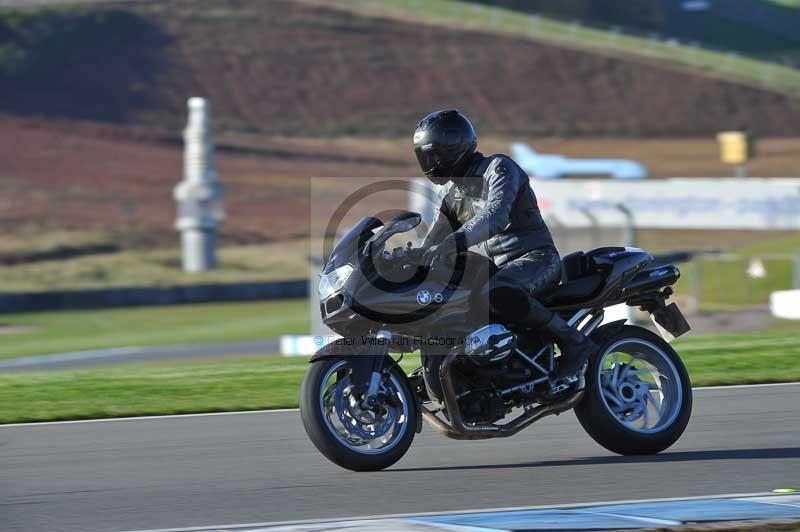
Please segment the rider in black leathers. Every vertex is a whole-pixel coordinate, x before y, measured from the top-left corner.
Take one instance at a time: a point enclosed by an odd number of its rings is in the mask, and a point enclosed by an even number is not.
[[[561,261],[548,228],[543,220],[527,175],[511,158],[500,154],[487,157],[476,151],[477,137],[468,119],[454,109],[433,112],[420,122],[414,134],[415,153],[425,175],[436,185],[448,185],[436,218],[423,244],[426,249],[424,260],[429,263],[440,261],[452,263],[457,251],[469,248],[490,258],[498,269],[483,286],[480,293],[492,317],[506,323],[520,323],[533,328],[545,328],[556,337],[562,352],[556,370],[557,378],[574,377],[584,370],[589,355],[595,347],[593,342],[539,302],[538,297],[558,286],[561,276]],[[428,391],[440,396],[436,382]],[[426,364],[426,373],[432,369]]]

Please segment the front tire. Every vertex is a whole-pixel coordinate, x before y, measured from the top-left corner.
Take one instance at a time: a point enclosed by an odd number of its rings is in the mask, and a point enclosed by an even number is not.
[[[692,406],[692,391],[689,375],[677,352],[659,336],[642,327],[625,325],[617,334],[604,337],[600,329],[598,342],[601,348],[590,360],[586,377],[586,387],[582,401],[574,408],[577,418],[588,434],[607,450],[623,455],[642,455],[658,453],[670,447],[683,433],[690,418]]]
[[[313,363],[303,379],[300,395],[300,412],[304,427],[313,444],[328,459],[341,467],[354,471],[375,471],[384,469],[394,464],[404,456],[414,439],[418,412],[416,399],[409,386],[405,376],[397,365],[392,365],[384,382],[386,395],[395,397],[376,412],[361,408],[357,397],[348,395],[352,387],[349,382],[350,364],[349,359],[327,358]]]

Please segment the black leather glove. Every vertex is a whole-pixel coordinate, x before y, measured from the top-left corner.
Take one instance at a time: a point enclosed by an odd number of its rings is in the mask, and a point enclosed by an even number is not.
[[[432,246],[425,250],[422,261],[425,266],[432,266],[436,263],[443,262],[446,264],[452,264],[454,261],[458,251],[457,246],[456,236],[452,233],[440,243]]]

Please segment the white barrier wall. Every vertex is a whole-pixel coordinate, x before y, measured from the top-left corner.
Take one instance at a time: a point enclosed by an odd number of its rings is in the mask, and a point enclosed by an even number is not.
[[[772,314],[776,317],[786,319],[800,319],[800,290],[774,291],[770,296],[770,309]]]
[[[748,178],[742,179],[674,178],[673,179],[632,181],[604,180],[576,180],[550,181],[532,180],[532,185],[544,216],[565,226],[586,227],[594,225],[593,217],[599,225],[622,225],[625,217],[620,210],[620,205],[629,210],[633,217],[636,227],[666,229],[748,229],[757,230],[800,229],[800,179],[791,178],[769,179]]]

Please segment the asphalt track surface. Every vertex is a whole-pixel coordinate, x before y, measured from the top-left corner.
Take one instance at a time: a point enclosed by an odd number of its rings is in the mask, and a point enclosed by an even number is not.
[[[586,436],[571,413],[545,419],[510,439],[478,442],[451,442],[426,426],[404,459],[388,471],[367,474],[346,472],[327,462],[307,440],[296,411],[51,424],[0,427],[0,528],[4,531],[116,531],[359,516],[650,498],[684,497],[731,493],[765,492],[776,488],[800,485],[800,384],[696,390],[694,416],[683,438],[671,450],[654,457],[619,457],[604,450]]]

